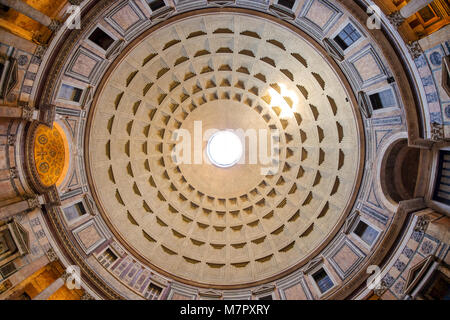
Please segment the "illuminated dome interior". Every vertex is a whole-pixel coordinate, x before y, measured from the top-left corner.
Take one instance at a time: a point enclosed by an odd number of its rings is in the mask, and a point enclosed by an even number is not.
[[[78,0],[0,0],[0,300],[198,300],[207,299],[230,300],[431,300],[449,297],[450,233],[450,80],[449,3],[445,0]],[[163,313],[169,318],[178,308],[166,308]]]
[[[145,261],[182,279],[213,285],[240,285],[273,277],[300,263],[326,241],[341,222],[351,201],[358,175],[360,150],[355,110],[339,77],[322,54],[300,35],[271,21],[240,14],[209,14],[186,19],[158,29],[144,38],[125,55],[110,74],[96,102],[89,137],[89,162],[92,181],[105,217],[123,241]],[[271,140],[270,130],[278,130],[279,145],[269,141],[268,155],[274,151],[278,156],[265,164],[246,161],[226,169],[195,161],[194,141],[191,145],[192,161],[187,164],[176,159],[173,132],[184,128],[193,138],[199,122],[203,132],[213,129],[267,130],[262,140]],[[203,139],[202,150],[207,149],[208,139]],[[252,156],[248,147],[245,156],[248,161]]]

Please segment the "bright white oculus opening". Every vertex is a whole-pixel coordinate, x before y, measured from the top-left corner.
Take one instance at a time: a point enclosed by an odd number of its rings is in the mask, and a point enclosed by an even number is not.
[[[219,131],[212,135],[209,140],[207,146],[207,154],[210,161],[215,165],[223,168],[230,167],[238,163],[242,156],[243,151],[242,144],[240,139],[235,133],[228,131]]]

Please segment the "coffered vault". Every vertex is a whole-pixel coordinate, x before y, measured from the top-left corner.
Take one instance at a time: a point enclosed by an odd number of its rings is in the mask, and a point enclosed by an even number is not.
[[[364,150],[359,143],[355,106],[338,76],[321,53],[298,34],[266,19],[236,14],[212,14],[191,18],[165,26],[144,37],[116,65],[95,102],[88,143],[90,172],[95,190],[107,220],[130,247],[160,269],[186,279],[207,284],[231,285],[263,280],[298,264],[324,243],[345,215],[356,187],[360,152]],[[184,128],[193,133],[193,121],[202,121],[203,129],[278,129],[281,135],[279,161],[268,175],[262,175],[260,165],[242,164],[227,170],[206,164],[175,164],[171,151],[175,146],[172,131]],[[289,114],[282,116],[281,107],[288,104]],[[290,98],[281,91],[281,86],[293,93]],[[276,96],[282,96],[283,105]]]
[[[441,298],[448,283],[449,141],[450,124],[448,70],[448,5],[441,1],[376,1],[377,9],[370,1],[292,0],[186,0],[59,1],[46,11],[32,0],[0,1],[0,82],[0,299],[380,299]],[[202,135],[210,129],[261,132],[273,157],[266,163],[244,161],[221,167],[195,158],[195,143],[188,144],[192,162],[181,161],[177,143],[181,131],[195,137],[200,124],[201,158],[209,140]],[[80,269],[80,288],[71,290],[65,285],[70,265]],[[379,265],[382,281],[375,287],[365,286],[371,267]],[[80,29],[64,22],[75,7],[80,4]],[[252,156],[249,137],[245,138],[242,159],[247,160]],[[377,29],[367,21],[380,22]]]

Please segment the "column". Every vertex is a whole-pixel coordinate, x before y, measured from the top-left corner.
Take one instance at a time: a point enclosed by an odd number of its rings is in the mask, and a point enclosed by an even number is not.
[[[6,105],[0,105],[0,117],[4,118],[17,119],[23,119],[27,121],[37,120],[38,110],[34,110],[34,108],[31,108],[28,104],[24,104],[24,105],[18,107]]]
[[[410,2],[399,10],[392,13],[388,16],[388,18],[392,24],[396,27],[399,27],[406,19],[410,17],[417,12],[425,7],[429,4],[435,0],[411,0]]]
[[[36,296],[32,299],[35,300],[46,300],[58,290],[65,284],[65,281],[63,277],[61,277],[56,280],[49,286]]]
[[[0,208],[0,220],[5,220],[10,218],[19,213],[27,210],[31,210],[40,206],[41,206],[41,204],[39,198],[30,198],[30,199],[11,204]]]
[[[33,42],[13,34],[9,32],[4,29],[0,29],[0,38],[2,39],[2,43],[3,43],[29,53],[33,53],[36,49],[37,45]]]
[[[49,17],[26,3],[20,0],[0,0],[0,4],[7,6],[25,15],[34,20],[47,27],[54,32],[58,28],[59,22],[55,20],[53,20]]]
[[[36,120],[45,125],[52,127],[56,114],[56,106],[48,104],[41,105],[36,109],[32,107],[26,102],[19,102],[19,106],[13,106],[0,104],[0,118],[18,119],[22,119],[26,121],[32,121]]]
[[[435,0],[411,0],[406,6],[402,7],[400,11],[399,11],[401,16],[406,19],[425,7],[429,4]]]

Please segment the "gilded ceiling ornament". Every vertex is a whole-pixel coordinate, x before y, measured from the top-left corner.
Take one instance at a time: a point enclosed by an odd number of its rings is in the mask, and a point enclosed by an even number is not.
[[[63,137],[56,128],[51,129],[44,125],[40,125],[36,131],[36,136],[34,148],[34,158],[37,172],[41,181],[44,186],[48,187],[56,183],[62,174],[65,162],[65,150]]]

